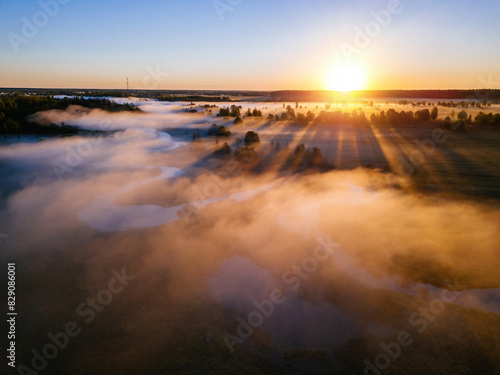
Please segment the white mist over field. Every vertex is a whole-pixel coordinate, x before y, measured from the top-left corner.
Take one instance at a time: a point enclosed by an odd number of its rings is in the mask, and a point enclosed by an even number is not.
[[[126,264],[137,279],[123,294],[119,312],[113,316],[129,335],[123,345],[130,347],[146,337],[158,337],[161,326],[169,335],[176,330],[160,317],[184,322],[186,329],[205,323],[222,338],[225,330],[235,335],[238,316],[244,319],[256,308],[254,302],[268,300],[274,289],[283,290],[286,301],[259,327],[270,346],[282,348],[297,347],[332,352],[353,340],[374,337],[379,341],[410,327],[407,317],[455,284],[460,295],[446,309],[473,325],[468,307],[483,317],[488,312],[500,313],[500,256],[500,212],[496,206],[471,201],[407,193],[405,179],[373,168],[303,174],[281,174],[270,168],[260,174],[210,157],[214,145],[189,142],[192,131],[206,132],[211,123],[225,121],[205,112],[187,114],[185,104],[136,101],[144,113],[110,113],[78,107],[40,113],[35,116],[41,123],[65,123],[91,130],[105,130],[111,133],[49,139],[35,144],[19,143],[0,147],[1,166],[11,174],[5,181],[6,199],[0,213],[2,231],[10,235],[3,245],[3,258],[30,259],[23,271],[45,280],[40,285],[51,286],[53,272],[76,287],[76,299],[54,299],[42,314],[41,332],[49,326],[49,317],[55,310],[58,322],[72,319],[73,301],[96,292],[112,270]],[[319,237],[336,245],[334,252],[320,261],[313,256]],[[25,284],[25,299],[33,300],[38,288]],[[176,311],[184,306],[192,320],[185,321]],[[227,125],[238,136],[254,125],[246,125],[240,129]],[[203,309],[203,319],[191,314],[191,310]],[[181,338],[173,336],[172,346]],[[78,269],[77,275],[66,273]],[[141,358],[132,356],[130,362]]]

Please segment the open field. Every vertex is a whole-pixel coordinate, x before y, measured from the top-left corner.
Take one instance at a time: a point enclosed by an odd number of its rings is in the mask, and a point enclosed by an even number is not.
[[[500,198],[500,168],[497,162],[500,155],[500,132],[496,129],[469,129],[464,132],[453,131],[443,123],[402,125],[397,127],[376,125],[358,126],[352,124],[318,125],[311,124],[299,125],[289,122],[278,122],[246,118],[243,124],[234,126],[229,119],[208,119],[201,114],[196,124],[181,128],[163,127],[177,140],[189,142],[194,131],[200,130],[202,137],[199,143],[191,148],[197,152],[197,158],[209,155],[220,146],[214,142],[213,137],[206,137],[207,124],[214,123],[227,127],[233,133],[230,139],[219,138],[219,142],[227,142],[235,149],[244,145],[243,139],[247,131],[256,131],[262,140],[258,148],[259,154],[263,160],[261,168],[277,168],[275,161],[284,163],[289,153],[293,152],[298,145],[302,143],[309,148],[318,147],[325,158],[340,170],[362,167],[379,169],[408,177],[414,189],[432,192],[459,193],[467,195]],[[365,113],[368,119],[372,113],[378,113],[393,108],[399,111],[415,111],[426,107],[406,106],[384,102],[368,107],[357,104],[346,105],[342,104],[332,105],[330,110],[334,111],[351,112],[356,109]],[[263,110],[265,120],[268,113],[278,115],[284,111],[281,104],[242,103],[244,113],[247,108]],[[325,109],[324,104],[314,103],[300,103],[300,109],[295,110],[304,113],[308,111],[318,114]],[[473,118],[480,112],[500,113],[500,106],[494,105],[485,109],[470,108],[466,110]],[[460,109],[439,107],[439,120],[452,115],[452,111],[458,113]],[[276,145],[279,141],[281,148],[280,152],[276,152]],[[296,103],[284,103],[294,107]]]

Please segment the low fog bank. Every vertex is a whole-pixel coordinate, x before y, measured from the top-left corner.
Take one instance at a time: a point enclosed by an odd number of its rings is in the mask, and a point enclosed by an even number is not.
[[[92,214],[106,225],[106,220],[117,220],[120,216],[109,216],[110,207],[140,209],[129,211],[134,220],[146,220],[141,228],[154,227],[151,231],[161,230],[162,226],[147,223],[154,207],[165,210],[174,207],[168,213],[170,219],[164,222],[188,231],[197,225],[212,223],[211,231],[202,239],[210,244],[212,237],[227,238],[227,247],[234,247],[252,234],[245,246],[253,258],[276,266],[293,258],[300,259],[300,250],[281,245],[274,247],[281,237],[303,241],[308,240],[318,231],[327,235],[347,253],[358,267],[366,269],[375,279],[396,274],[398,283],[421,282],[443,287],[444,280],[457,277],[468,279],[468,287],[490,288],[500,286],[496,271],[500,265],[498,258],[500,213],[497,206],[409,194],[398,188],[404,181],[388,174],[370,170],[339,171],[314,175],[281,177],[273,174],[253,175],[240,171],[232,177],[219,171],[203,170],[198,163],[194,173],[189,165],[179,163],[171,176],[162,175],[161,154],[189,151],[168,139],[159,139],[145,131],[127,130],[107,138],[76,166],[59,177],[54,162],[64,157],[68,147],[76,147],[87,140],[79,137],[45,142],[35,145],[17,145],[0,149],[0,157],[7,160],[13,174],[27,185],[9,197],[3,214],[5,218],[3,231],[14,234],[20,230],[27,234],[16,247],[18,252],[28,251],[34,245],[79,232],[99,233],[99,227],[90,228],[80,213],[93,205]],[[105,204],[97,200],[107,196],[112,198]],[[25,180],[35,169],[37,174],[30,180]],[[181,241],[186,236],[180,232],[175,237]]]
[[[104,137],[75,137],[50,140],[35,144],[15,144],[0,148],[0,157],[9,172],[9,180],[18,182],[18,191],[6,200],[4,232],[33,231],[27,238],[34,244],[75,231],[98,231],[100,225],[112,232],[121,225],[112,223],[124,216],[143,223],[140,228],[157,227],[169,223],[189,229],[209,214],[216,230],[227,223],[228,227],[224,235],[236,240],[251,233],[255,235],[252,257],[276,264],[293,256],[294,250],[279,247],[269,251],[267,230],[278,227],[283,236],[308,240],[316,230],[322,232],[340,245],[358,267],[363,268],[376,279],[396,275],[396,283],[420,282],[442,287],[445,279],[466,278],[470,288],[490,288],[499,286],[498,261],[500,211],[496,205],[406,193],[407,181],[403,178],[373,170],[360,169],[319,174],[285,176],[272,171],[258,175],[246,173],[243,166],[233,160],[214,161],[188,143],[173,141],[168,134],[146,127],[140,122],[141,114],[111,115],[98,110],[70,109],[66,111],[49,111],[39,115],[63,122],[62,116],[94,129],[95,124],[117,115],[114,128],[125,129]],[[92,226],[81,217],[89,214],[90,206],[93,218],[102,224]],[[162,175],[165,167],[178,170],[170,176]],[[135,229],[133,224],[123,224],[125,229]],[[219,216],[213,215],[221,207],[225,208]],[[240,218],[234,222],[226,222],[229,217]],[[149,224],[148,215],[158,218]],[[210,232],[206,240],[218,235]],[[30,246],[18,246],[19,251]]]
[[[44,121],[66,122],[91,129],[110,116],[116,119],[110,127],[118,132],[102,137],[72,137],[31,144],[18,144],[0,147],[1,169],[9,172],[10,190],[2,183],[4,205],[0,211],[0,232],[9,235],[0,243],[3,262],[17,262],[19,305],[24,321],[19,326],[19,356],[31,359],[31,349],[44,347],[48,332],[57,332],[71,319],[82,323],[83,335],[71,341],[71,346],[49,365],[51,373],[63,373],[75,368],[92,373],[138,373],[193,370],[257,369],[255,361],[261,363],[263,373],[272,373],[287,349],[322,350],[328,353],[326,367],[362,371],[363,360],[380,352],[380,342],[394,340],[400,331],[411,331],[416,342],[396,366],[412,366],[426,360],[435,345],[444,341],[439,357],[428,363],[446,366],[454,361],[474,369],[476,358],[485,359],[492,369],[500,363],[499,346],[485,348],[477,343],[494,343],[500,327],[498,299],[500,283],[500,211],[497,204],[409,193],[407,180],[372,168],[304,174],[283,174],[272,168],[258,174],[233,159],[213,159],[211,149],[173,140],[168,134],[156,130],[164,127],[165,115],[135,114],[119,119],[97,111],[72,110],[42,114]],[[254,301],[268,300],[274,289],[283,289],[286,300],[231,356],[224,334],[236,335],[239,319],[246,319],[255,308]],[[107,286],[113,270],[125,268],[134,278],[90,324],[83,324],[77,306]],[[444,305],[433,325],[420,335],[408,318],[439,296],[442,290],[464,294]],[[335,251],[310,266],[320,239],[334,245]],[[171,114],[182,124],[193,124],[193,119],[182,114]],[[152,122],[140,121],[144,115]]]
[[[471,332],[449,316],[459,316],[474,330],[479,329],[488,337],[483,325],[495,327],[483,311],[463,309],[470,306],[495,312],[489,301],[498,296],[498,286],[499,210],[491,206],[409,195],[387,183],[386,173],[362,170],[280,178],[274,175],[242,174],[231,178],[217,188],[210,170],[195,176],[181,175],[139,186],[116,198],[116,205],[134,206],[173,207],[186,203],[193,209],[180,213],[168,224],[124,231],[99,231],[79,218],[79,214],[97,198],[135,182],[155,179],[159,171],[114,168],[97,174],[81,172],[62,181],[53,178],[36,181],[11,196],[2,215],[3,231],[10,235],[2,244],[2,259],[17,262],[19,269],[19,293],[24,296],[19,306],[28,316],[32,302],[45,307],[42,313],[37,312],[30,325],[21,325],[22,349],[28,354],[32,347],[43,345],[46,332],[57,329],[67,321],[81,319],[74,310],[78,305],[107,285],[112,270],[124,267],[136,278],[91,325],[85,327],[87,337],[101,338],[101,345],[87,344],[85,340],[75,340],[75,348],[54,365],[56,369],[72,368],[77,363],[87,369],[93,366],[83,359],[101,349],[111,358],[102,373],[113,368],[134,368],[138,371],[176,361],[175,357],[207,352],[206,334],[212,332],[215,350],[225,357],[229,353],[224,340],[224,333],[236,334],[238,317],[246,318],[253,310],[253,302],[267,300],[275,287],[284,290],[287,299],[250,339],[237,347],[241,354],[249,350],[280,352],[294,347],[335,353],[353,345],[392,338],[402,329],[410,329],[408,317],[437,296],[427,286],[448,289],[447,281],[458,280],[461,288],[487,288],[483,294],[473,294],[469,305],[457,299],[442,315],[448,322],[436,324],[429,334],[443,328],[445,337],[453,332],[464,340]],[[320,264],[313,272],[304,271],[304,260],[313,257],[318,235],[324,235],[339,246],[339,252]],[[236,201],[228,196],[239,192],[271,186],[250,198]],[[307,277],[287,284],[282,280],[299,266]],[[145,351],[153,357],[146,367],[142,361]],[[136,344],[147,340],[149,344],[139,349]],[[358,358],[352,355],[339,357],[340,363],[347,358]],[[133,355],[122,356],[124,347]],[[229,197],[211,202],[210,197]],[[101,218],[107,218],[105,206]]]
[[[75,105],[71,105],[65,110],[52,110],[40,112],[32,116],[31,120],[41,124],[55,123],[58,124],[64,123],[90,130],[103,130],[107,131],[120,130],[132,128],[149,128],[158,129],[168,125],[185,126],[205,117],[201,113],[196,120],[193,120],[193,116],[189,116],[183,113],[184,109],[181,105],[159,106],[155,106],[151,105],[145,108],[151,110],[147,113],[135,112],[109,112],[99,109],[91,109]]]

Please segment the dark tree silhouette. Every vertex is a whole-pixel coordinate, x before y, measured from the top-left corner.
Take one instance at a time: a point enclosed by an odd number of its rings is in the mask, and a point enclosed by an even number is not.
[[[460,111],[457,116],[459,120],[465,121],[468,117],[468,115],[466,111]]]
[[[214,155],[219,156],[228,156],[232,154],[232,150],[228,143],[224,143],[223,146],[214,152]]]
[[[253,143],[259,143],[260,141],[259,135],[256,133],[252,131],[248,131],[245,136],[244,141],[246,145],[249,145]]]
[[[438,116],[438,109],[435,105],[435,108],[434,106],[431,112],[431,118],[432,120],[436,120]]]

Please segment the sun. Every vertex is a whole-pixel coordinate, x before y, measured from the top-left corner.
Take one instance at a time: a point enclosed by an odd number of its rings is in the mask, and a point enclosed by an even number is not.
[[[364,90],[366,87],[366,83],[367,79],[365,70],[361,66],[353,64],[346,64],[342,65],[338,65],[332,68],[327,74],[325,78],[325,86],[327,90],[346,92],[358,90]]]

